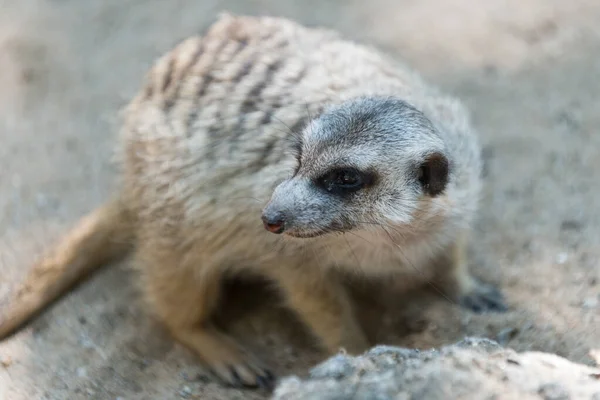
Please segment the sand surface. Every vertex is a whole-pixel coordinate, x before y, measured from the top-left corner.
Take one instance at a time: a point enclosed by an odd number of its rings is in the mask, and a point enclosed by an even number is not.
[[[26,273],[33,260],[78,218],[107,199],[116,173],[111,161],[120,108],[137,91],[142,75],[154,59],[184,37],[206,29],[219,11],[287,16],[309,25],[323,25],[338,29],[347,36],[399,53],[431,81],[468,103],[486,151],[486,192],[473,244],[473,269],[480,278],[501,285],[512,311],[502,315],[473,315],[432,294],[393,295],[388,308],[376,309],[364,304],[381,323],[371,325],[384,343],[423,348],[451,343],[468,334],[495,337],[514,349],[551,351],[577,362],[593,364],[589,351],[600,346],[600,154],[600,3],[596,0],[492,0],[477,2],[467,0],[275,1],[111,0],[0,0],[0,299],[4,298]],[[19,334],[0,344],[0,399],[263,399],[265,393],[226,389],[205,380],[193,358],[150,321],[138,303],[125,262],[105,269],[67,296]],[[229,327],[269,360],[278,374],[300,373],[321,358],[297,323],[262,287],[245,285],[234,291],[249,307],[226,307],[225,314],[236,321]]]

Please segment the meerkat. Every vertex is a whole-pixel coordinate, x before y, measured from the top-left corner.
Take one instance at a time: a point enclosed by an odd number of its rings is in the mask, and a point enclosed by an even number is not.
[[[480,149],[466,110],[458,100],[440,93],[398,60],[374,48],[348,40],[332,30],[306,27],[284,18],[237,16],[224,13],[200,36],[188,38],[153,63],[138,94],[125,106],[118,150],[121,171],[118,191],[111,200],[80,221],[54,251],[41,259],[0,318],[0,337],[8,336],[96,268],[131,253],[144,301],[177,341],[190,349],[224,382],[238,386],[265,386],[275,378],[273,374],[212,321],[220,301],[223,280],[248,272],[258,273],[276,283],[288,304],[330,354],[343,349],[355,355],[372,346],[355,317],[350,298],[337,272],[387,279],[407,279],[435,282],[451,299],[477,312],[506,310],[500,290],[476,281],[467,270],[466,246],[480,196]]]

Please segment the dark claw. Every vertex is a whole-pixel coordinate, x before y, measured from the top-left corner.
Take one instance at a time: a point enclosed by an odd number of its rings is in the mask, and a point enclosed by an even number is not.
[[[241,387],[245,386],[245,385],[242,380],[235,368],[230,366],[229,368],[232,378],[232,386],[237,387]]]
[[[255,382],[251,383],[243,381],[237,370],[236,370],[234,366],[229,366],[230,378],[219,375],[214,369],[209,369],[207,372],[217,380],[221,382],[226,386],[231,388],[240,389],[244,388],[249,389],[253,389],[260,388],[266,390],[272,390],[274,386],[275,376],[269,371],[265,370],[262,375],[257,375]]]
[[[271,371],[267,370],[266,369],[265,374],[266,378],[271,381],[275,381],[275,377],[273,373]]]
[[[249,385],[243,381],[242,380],[242,379],[234,367],[229,367],[229,371],[231,374],[231,382],[225,382],[225,384],[231,386],[229,387],[240,389],[238,388],[249,387],[257,387],[254,385]]]
[[[275,377],[274,376],[270,371],[266,370],[265,372],[264,370],[264,376],[261,376],[257,377],[257,382],[259,387],[266,390],[272,390],[274,386],[275,381]]]
[[[271,385],[268,379],[264,377],[260,376],[258,376],[257,379],[257,383],[258,387],[265,390],[269,390]]]

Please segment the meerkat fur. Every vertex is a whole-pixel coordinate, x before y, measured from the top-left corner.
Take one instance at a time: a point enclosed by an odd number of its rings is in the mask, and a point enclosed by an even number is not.
[[[373,48],[348,41],[328,29],[307,28],[284,18],[221,15],[204,35],[186,39],[156,61],[145,78],[141,89],[124,110],[118,155],[121,169],[119,190],[113,199],[81,221],[54,251],[41,260],[0,319],[0,337],[8,336],[97,267],[130,253],[147,306],[179,342],[193,350],[222,380],[232,385],[265,386],[274,378],[265,366],[213,323],[223,280],[249,270],[274,281],[288,303],[328,352],[362,352],[371,345],[354,315],[352,303],[336,272],[344,271],[359,275],[436,282],[454,300],[477,311],[504,309],[500,292],[475,281],[467,271],[466,244],[479,201],[481,164],[479,146],[462,103],[437,91],[399,61]]]

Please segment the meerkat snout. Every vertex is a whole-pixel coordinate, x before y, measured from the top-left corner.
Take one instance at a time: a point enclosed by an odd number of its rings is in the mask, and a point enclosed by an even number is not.
[[[319,218],[318,214],[318,210],[322,206],[313,202],[315,196],[312,196],[306,183],[294,177],[283,182],[276,187],[273,192],[270,200],[264,208],[262,212],[262,219],[265,229],[270,232],[276,234],[286,233],[292,236],[298,236],[300,231],[306,231],[310,226],[314,225],[313,221]]]
[[[339,231],[342,225],[338,222],[343,212],[343,203],[338,199],[329,195],[321,190],[312,178],[301,176],[295,176],[278,185],[273,192],[270,200],[263,210],[262,219],[266,229],[270,232],[278,234],[283,233],[289,236],[300,238],[314,237],[333,231]]]
[[[262,219],[265,229],[272,233],[279,234],[283,233],[285,229],[285,218],[282,212],[269,212],[267,213],[263,212]]]

